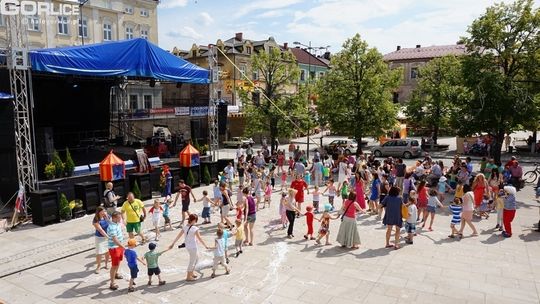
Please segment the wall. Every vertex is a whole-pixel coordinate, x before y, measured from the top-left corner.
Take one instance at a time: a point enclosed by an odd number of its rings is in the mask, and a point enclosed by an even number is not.
[[[429,61],[429,59],[421,59],[417,60],[413,60],[395,61],[390,63],[390,68],[403,67],[403,74],[402,83],[400,87],[396,91],[399,95],[398,99],[399,103],[404,103],[408,102],[411,96],[412,92],[416,87],[417,83],[417,79],[411,78],[411,71],[414,67],[418,69]]]

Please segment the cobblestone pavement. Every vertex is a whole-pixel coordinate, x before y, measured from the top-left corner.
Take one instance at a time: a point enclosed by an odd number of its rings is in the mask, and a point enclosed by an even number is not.
[[[246,248],[240,258],[231,257],[232,272],[227,277],[220,268],[215,279],[210,278],[211,251],[202,251],[199,265],[203,276],[196,282],[190,284],[184,280],[188,257],[186,250],[175,248],[161,257],[160,264],[167,284],[163,286],[146,286],[145,266],[141,265],[136,292],[127,294],[127,280],[120,280],[118,292],[108,290],[108,274],[106,270],[94,275],[94,258],[91,216],[45,227],[25,226],[15,231],[0,234],[0,272],[2,276],[15,272],[0,279],[0,302],[13,303],[96,303],[103,302],[128,303],[255,303],[492,303],[540,303],[540,235],[533,226],[539,220],[538,203],[534,199],[533,188],[529,186],[518,193],[519,208],[514,224],[514,237],[503,239],[494,228],[497,215],[492,214],[489,219],[475,222],[481,234],[477,237],[466,237],[460,241],[448,238],[450,217],[445,210],[438,210],[433,232],[420,231],[413,245],[405,245],[399,250],[383,249],[385,229],[374,217],[360,216],[358,223],[362,244],[359,250],[347,250],[334,243],[340,220],[331,221],[331,246],[320,246],[301,238],[306,230],[305,218],[301,217],[295,226],[296,239],[288,240],[278,222],[278,191],[274,192],[272,207],[261,210],[257,215],[255,245]],[[201,225],[202,236],[208,243],[214,239],[215,225]],[[158,245],[158,250],[168,246],[178,231],[163,233]],[[179,210],[176,206],[171,211],[174,220],[178,220]],[[120,268],[126,279],[129,271],[125,262]],[[208,186],[193,190],[198,198]],[[202,208],[200,203],[193,203],[193,211],[200,212]],[[140,246],[136,249],[141,256],[147,249]],[[212,220],[217,223],[217,214],[213,214]],[[149,220],[144,226],[151,228]]]

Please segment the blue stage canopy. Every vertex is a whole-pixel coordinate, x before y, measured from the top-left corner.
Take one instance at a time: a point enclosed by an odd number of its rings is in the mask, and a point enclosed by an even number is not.
[[[112,76],[145,77],[166,81],[203,84],[209,83],[209,71],[171,54],[142,38],[110,42],[80,46],[34,50],[30,52],[32,71],[46,72],[58,74],[94,76]]]
[[[10,94],[2,92],[0,92],[0,99],[13,99],[13,96]]]

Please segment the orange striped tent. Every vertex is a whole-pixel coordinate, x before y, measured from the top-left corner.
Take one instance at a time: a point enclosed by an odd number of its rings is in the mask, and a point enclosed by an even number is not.
[[[100,179],[102,181],[113,181],[123,179],[125,178],[125,165],[124,161],[114,154],[112,149],[109,154],[101,161],[99,165]]]
[[[179,153],[180,165],[182,167],[192,167],[199,166],[200,164],[200,158],[199,151],[196,149],[190,144],[189,144]]]

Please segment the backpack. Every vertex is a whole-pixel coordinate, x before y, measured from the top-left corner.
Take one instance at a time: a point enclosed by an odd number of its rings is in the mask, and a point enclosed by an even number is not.
[[[110,193],[114,191],[112,190],[107,190],[109,191],[105,192],[102,198],[102,205],[106,208],[114,207],[113,206],[112,201],[111,203],[108,199],[109,192]]]

